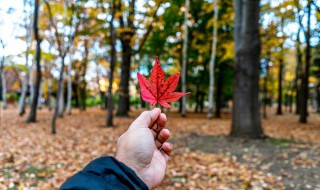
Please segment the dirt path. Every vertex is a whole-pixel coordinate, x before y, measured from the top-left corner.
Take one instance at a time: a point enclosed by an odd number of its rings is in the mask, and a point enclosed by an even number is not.
[[[247,140],[243,139],[214,136],[207,136],[192,134],[187,138],[179,139],[175,139],[175,141],[183,141],[190,149],[194,151],[198,150],[209,153],[218,154],[235,157],[238,162],[245,164],[252,168],[263,172],[267,175],[271,174],[275,176],[284,183],[287,189],[320,189],[320,147],[316,145],[302,144],[296,143],[286,140],[267,139],[263,140]]]

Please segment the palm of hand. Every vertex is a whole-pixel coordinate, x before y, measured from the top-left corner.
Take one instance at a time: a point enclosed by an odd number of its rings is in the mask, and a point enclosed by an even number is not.
[[[151,186],[155,187],[155,186],[159,185],[164,177],[166,168],[166,160],[165,156],[157,147],[155,143],[155,141],[150,130],[148,128],[149,132],[148,137],[145,136],[145,138],[139,138],[146,141],[142,144],[148,144],[152,145],[153,143],[153,151],[149,151],[152,150],[149,146],[147,150],[139,149],[143,151],[143,152],[138,151],[140,152],[135,155],[141,155],[141,157],[136,157],[136,161],[141,164],[140,170],[140,174],[144,177],[143,178],[147,180],[146,184],[152,184]],[[139,143],[136,144],[141,148],[142,141]]]

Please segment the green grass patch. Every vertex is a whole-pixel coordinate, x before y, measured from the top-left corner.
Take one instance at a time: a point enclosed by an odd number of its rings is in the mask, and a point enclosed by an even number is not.
[[[277,146],[286,147],[290,144],[294,143],[294,141],[288,139],[284,139],[280,138],[280,139],[273,138],[269,138],[265,141],[268,142],[270,144]]]

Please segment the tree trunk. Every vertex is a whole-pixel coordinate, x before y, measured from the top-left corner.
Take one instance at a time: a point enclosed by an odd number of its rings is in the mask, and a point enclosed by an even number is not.
[[[110,32],[111,50],[110,55],[111,53],[110,68],[109,77],[108,96],[108,102],[107,109],[108,107],[107,114],[107,125],[105,126],[109,127],[113,126],[113,96],[112,91],[113,77],[114,69],[116,61],[116,33],[113,22],[114,21],[115,13],[116,8],[115,10],[116,3],[115,5],[116,0],[113,0],[112,12],[112,16],[110,22],[109,21],[110,28]]]
[[[105,91],[104,93],[101,89],[100,81],[99,70],[99,65],[97,60],[96,65],[96,69],[97,79],[97,83],[99,91],[100,101],[101,99],[100,108],[102,109],[106,109],[105,104],[106,106],[105,100],[106,102]]]
[[[19,114],[20,116],[24,115],[25,111],[25,101],[27,93],[28,85],[28,75],[26,72],[24,76],[23,83],[21,93],[21,95],[19,101]]]
[[[289,113],[292,113],[293,109],[292,110],[293,98],[292,92],[289,96],[289,103],[288,101],[289,105]]]
[[[259,61],[261,46],[259,32],[259,0],[235,0],[235,10],[236,14],[235,21],[235,62],[234,91],[234,95],[233,99],[234,103],[231,136],[255,138],[261,137],[262,133],[259,111],[259,83],[258,85],[259,77]]]
[[[27,21],[29,21],[29,15],[27,14],[26,5],[27,1],[24,1],[24,14],[25,12],[24,19],[24,25],[26,32],[26,37],[25,41],[26,43],[25,62],[26,68],[29,68],[30,68],[28,62],[29,64],[29,55],[31,46],[32,36],[31,31],[32,33],[32,27],[30,27],[32,23]],[[25,106],[26,98],[28,90],[28,81],[30,76],[28,72],[31,70],[29,69],[29,71],[25,73],[24,78],[21,94],[19,101],[19,114],[20,116],[24,115],[25,111]]]
[[[130,108],[129,86],[130,74],[131,60],[132,52],[132,48],[131,41],[135,31],[134,23],[133,23],[135,15],[135,6],[136,0],[133,0],[129,1],[129,9],[127,18],[127,24],[125,27],[125,23],[123,17],[124,16],[120,16],[120,24],[121,28],[127,30],[123,32],[122,32],[120,36],[120,40],[122,45],[122,54],[121,73],[121,77],[119,89],[119,100],[118,107],[117,116],[123,117],[127,117],[128,116],[128,112]],[[122,6],[120,0],[117,10],[122,11]]]
[[[298,114],[300,113],[299,108],[300,110],[300,98],[301,90],[300,92],[301,84],[301,79],[302,61],[302,54],[300,50],[300,28],[299,31],[297,33],[296,48],[296,52],[297,64],[295,76],[295,81],[296,99],[296,114]]]
[[[52,109],[52,104],[51,100],[52,92],[52,81],[51,76],[49,76],[48,81],[48,94],[47,99],[48,97],[48,108],[50,112]]]
[[[31,66],[29,70],[29,79],[30,95],[30,100],[32,101],[34,94],[34,87],[33,89],[34,83],[34,60],[32,60],[32,62]]]
[[[302,76],[301,95],[301,106],[299,122],[302,123],[307,123],[308,109],[308,105],[309,87],[308,89],[309,81],[308,83],[310,69],[311,53],[311,49],[310,40],[311,36],[310,32],[311,18],[311,2],[313,1],[308,1],[307,9],[308,7],[307,23],[306,40],[305,59],[305,68],[304,72]]]
[[[87,38],[84,42],[84,46],[85,50],[83,66],[84,69],[83,70],[80,88],[81,105],[81,110],[86,110],[86,86],[87,84],[85,78],[86,73],[88,64],[88,57],[89,53],[88,44],[88,40]]]
[[[121,40],[122,44],[122,54],[121,73],[121,79],[119,89],[119,102],[118,107],[117,116],[124,117],[128,117],[128,108],[130,103],[129,100],[129,82],[130,76],[131,56],[131,52],[132,50],[130,44],[130,39],[124,39],[126,40]]]
[[[58,88],[56,94],[56,103],[54,113],[51,122],[51,132],[52,134],[56,134],[56,120],[58,116],[59,109],[59,105],[60,97],[63,97],[61,96],[60,95],[63,88],[63,74],[65,65],[64,60],[65,57],[62,57],[61,62],[60,75],[59,73]]]
[[[277,115],[281,115],[283,114],[282,109],[282,88],[283,74],[283,70],[284,66],[283,63],[283,59],[281,58],[279,62],[279,66],[278,81],[279,85],[278,83],[278,100]]]
[[[266,66],[266,76],[264,77],[263,90],[263,118],[266,119],[267,117],[267,105],[268,91],[268,87],[269,71],[269,59],[266,61],[268,62]]]
[[[68,74],[68,78],[67,95],[67,102],[66,113],[69,115],[71,115],[71,109],[72,93],[72,78],[71,74],[72,70],[73,52],[71,50],[69,54],[69,59]]]
[[[37,44],[36,45],[36,81],[34,87],[34,94],[32,98],[31,107],[29,116],[27,120],[27,122],[36,122],[36,115],[38,99],[40,86],[41,78],[41,66],[40,62],[41,58],[41,40],[38,33],[38,25],[39,5],[39,0],[35,0],[34,11],[34,20],[33,27],[35,39]]]
[[[217,85],[216,98],[216,104],[215,102],[216,107],[215,118],[220,118],[221,116],[221,107],[222,97],[223,81],[223,68],[222,70],[220,65],[220,67],[218,77]]]
[[[42,98],[43,92],[44,82],[41,82],[40,85],[39,91],[38,102],[37,107],[38,109],[42,109]]]
[[[183,55],[181,80],[182,78],[181,82],[182,92],[187,92],[186,87],[187,69],[187,60],[188,54],[187,56],[188,46],[188,16],[189,10],[190,0],[186,0],[185,2],[185,6],[184,25],[184,34],[183,51]],[[186,115],[186,106],[187,100],[186,96],[184,96],[180,99],[182,99],[181,116],[185,117]]]
[[[217,29],[218,11],[219,11],[218,6],[218,0],[215,0],[214,3],[214,21],[213,30],[213,34],[212,39],[213,37],[212,45],[212,49],[210,61],[209,71],[210,75],[209,94],[209,101],[208,114],[207,116],[210,120],[213,116],[213,112],[214,96],[214,73],[215,67],[216,53],[217,35]]]
[[[59,110],[58,108],[58,117],[62,118],[63,117],[64,107],[64,83],[65,82],[61,81],[62,82],[61,87],[62,85],[61,92],[60,90],[58,95],[59,97],[59,101],[57,102]]]
[[[282,109],[282,91],[283,73],[284,65],[283,61],[284,57],[284,52],[283,54],[284,49],[283,47],[285,39],[284,38],[284,20],[285,19],[281,18],[281,23],[282,41],[280,46],[281,50],[280,49],[281,56],[279,61],[279,65],[278,82],[278,102],[277,115],[281,115],[283,114]]]
[[[195,106],[194,113],[198,113],[198,112],[200,105],[200,96],[199,85],[201,84],[197,83],[196,88],[196,94],[195,101],[196,105]]]
[[[19,101],[19,115],[22,116],[24,115],[25,111],[25,102],[27,94],[28,88],[28,82],[30,75],[28,78],[28,73],[25,73],[24,77],[23,84],[21,92],[21,95]],[[29,54],[29,50],[30,48],[28,44],[27,43],[26,58],[26,65],[27,69],[29,66],[28,67]]]
[[[6,96],[7,92],[6,83],[6,78],[4,68],[4,59],[3,57],[2,64],[1,75],[2,91],[2,109],[4,109],[4,111],[7,107]]]
[[[80,109],[80,103],[81,105],[79,98],[80,94],[79,96],[80,92],[79,94],[79,77],[78,73],[75,73],[75,77],[73,85],[73,89],[75,97],[74,96],[75,102],[75,107]]]
[[[202,92],[201,92],[200,96],[201,94],[200,105],[200,113],[203,113],[204,106],[204,102],[205,94],[206,93]]]

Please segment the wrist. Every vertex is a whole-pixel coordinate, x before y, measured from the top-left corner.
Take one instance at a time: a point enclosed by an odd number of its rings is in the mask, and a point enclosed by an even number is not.
[[[132,170],[133,170],[136,175],[143,181],[148,188],[148,189],[152,189],[151,185],[150,184],[148,179],[150,179],[150,175],[149,177],[143,174],[136,166],[136,164],[132,163],[130,160],[126,159],[120,155],[116,154],[115,157],[115,159],[122,163]]]

